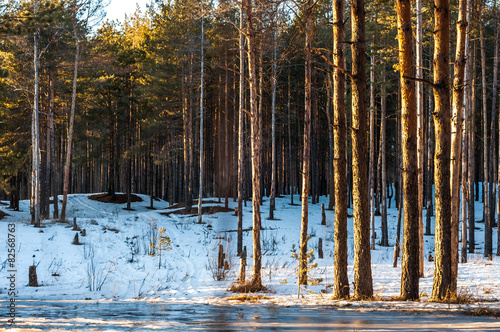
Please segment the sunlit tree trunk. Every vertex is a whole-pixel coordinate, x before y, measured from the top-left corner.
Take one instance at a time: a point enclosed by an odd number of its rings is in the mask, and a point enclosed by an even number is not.
[[[32,162],[31,201],[32,224],[36,227],[40,227],[40,155],[39,110],[39,52],[39,29],[37,28],[34,35],[34,100],[32,116]],[[35,0],[34,5],[34,14],[38,15],[38,1]]]
[[[450,290],[452,294],[456,293],[457,282],[458,262],[459,230],[460,204],[460,187],[462,138],[463,104],[465,61],[465,41],[467,25],[467,0],[460,0],[459,7],[459,12],[457,24],[457,44],[454,68],[454,75],[452,97],[452,120],[451,147],[451,168],[450,172],[451,180],[451,273],[451,285]]]
[[[299,274],[299,285],[307,285],[307,277],[308,269],[307,265],[308,257],[307,249],[308,219],[308,209],[309,187],[310,178],[311,138],[311,92],[312,60],[311,51],[312,29],[312,22],[313,0],[308,0],[304,5],[304,11],[306,19],[305,37],[306,35],[305,46],[306,57],[305,62],[305,102],[304,125],[303,157],[302,174],[302,192],[301,197],[302,209],[301,220],[300,243]]]
[[[256,30],[254,26],[253,7],[252,0],[244,0],[243,5],[246,11],[246,32],[247,40],[250,93],[251,134],[252,174],[252,197],[253,219],[253,258],[254,262],[252,283],[255,288],[260,288],[262,285],[261,271],[262,267],[262,259],[260,235],[261,231],[261,215],[260,211],[261,191],[261,165],[262,127],[261,114],[259,114],[257,89],[256,60]]]
[[[451,232],[450,228],[451,216],[450,193],[450,117],[449,59],[450,17],[450,9],[448,0],[434,0],[435,29],[434,38],[434,65],[433,69],[434,79],[434,90],[435,108],[434,113],[435,139],[435,148],[434,165],[436,213],[435,222],[435,265],[433,285],[431,299],[436,300],[444,299],[447,295],[451,285]]]
[[[366,120],[367,116],[366,93],[366,49],[365,26],[365,11],[364,0],[353,0],[351,6],[351,14],[352,38],[351,42],[352,58],[352,148],[353,192],[354,236],[355,247],[354,252],[354,297],[358,299],[367,298],[373,296],[373,286],[371,268],[370,235],[370,208],[368,191],[367,146],[366,133],[367,125]]]
[[[333,104],[334,156],[333,160],[334,166],[335,203],[334,252],[334,298],[349,298],[349,286],[347,270],[348,265],[347,242],[347,173],[346,144],[347,136],[346,117],[344,104],[345,100],[345,75],[339,70],[334,68],[333,86]],[[333,0],[333,62],[336,67],[344,68],[344,61],[345,63],[343,44],[344,36],[344,0]]]
[[[415,82],[411,79],[414,75],[413,44],[411,20],[411,0],[399,0],[396,2],[399,51],[399,64],[400,70],[402,113],[402,145],[403,167],[403,204],[404,220],[402,268],[401,281],[401,299],[406,300],[416,300],[419,296],[419,210],[418,204],[419,191],[414,188],[418,186],[417,136],[417,102],[415,92]]]
[[[369,150],[370,148],[369,157],[369,191],[370,213],[371,237],[371,249],[375,251],[375,241],[376,237],[375,228],[375,197],[374,193],[375,181],[375,114],[376,110],[375,105],[375,98],[374,81],[375,77],[374,68],[375,64],[374,55],[373,53],[370,58],[370,102],[369,109],[370,107],[369,124]],[[372,38],[375,39],[375,32]],[[371,46],[373,50],[373,40]]]
[[[387,172],[386,149],[387,105],[387,94],[385,82],[386,81],[385,70],[382,74],[381,99],[381,116],[380,139],[381,170],[381,230],[382,228],[381,245],[384,246],[389,246],[388,228],[387,217]]]
[[[423,105],[424,99],[422,82],[416,82],[417,122],[417,147],[418,169],[418,202],[419,236],[419,271],[420,277],[424,277],[424,242],[423,219],[424,191],[424,160],[425,156],[424,149],[424,120],[425,118]],[[416,5],[416,77],[422,80],[423,76],[422,73],[423,61],[422,57],[423,45],[422,22],[422,15],[421,0],[417,0]]]

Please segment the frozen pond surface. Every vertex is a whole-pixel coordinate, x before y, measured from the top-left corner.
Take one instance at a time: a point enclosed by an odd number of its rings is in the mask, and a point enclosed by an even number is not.
[[[456,312],[406,312],[385,310],[377,311],[360,311],[341,309],[333,307],[310,307],[259,305],[237,305],[231,306],[153,303],[139,301],[133,302],[103,302],[97,303],[93,301],[70,302],[62,301],[17,301],[16,329],[25,331],[57,330],[132,331],[184,331],[188,330],[209,331],[333,331],[437,331],[500,331],[500,319],[485,317],[472,317]],[[2,325],[6,328],[5,309],[8,302],[0,301],[2,309]]]

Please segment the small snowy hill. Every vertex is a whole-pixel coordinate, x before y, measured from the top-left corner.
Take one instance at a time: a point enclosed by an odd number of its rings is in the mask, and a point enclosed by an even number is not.
[[[161,200],[153,202],[156,210],[149,209],[149,196],[138,195],[144,201],[131,203],[134,211],[124,210],[126,204],[104,203],[90,199],[88,195],[70,195],[68,201],[68,219],[77,218],[77,225],[82,231],[75,231],[72,226],[49,220],[43,221],[43,229],[35,228],[29,224],[29,201],[21,201],[21,212],[10,211],[3,204],[0,209],[9,215],[0,220],[1,234],[0,271],[5,275],[9,269],[7,255],[7,230],[9,224],[15,224],[17,285],[18,299],[57,300],[123,300],[142,299],[182,303],[230,303],[227,297],[234,295],[226,291],[236,279],[240,260],[235,256],[236,242],[236,218],[233,212],[221,212],[204,215],[204,224],[198,224],[196,215],[175,213],[183,208],[168,208],[169,204]],[[268,199],[264,201],[262,212],[264,230],[262,234],[263,266],[263,281],[270,291],[262,301],[283,304],[331,304],[331,287],[333,276],[333,211],[327,211],[327,226],[321,226],[321,204],[310,205],[309,224],[309,249],[315,249],[313,259],[318,265],[309,272],[314,285],[298,290],[296,279],[297,262],[291,253],[298,248],[301,207],[289,205],[289,197],[276,199],[276,220],[265,220],[268,213]],[[476,230],[477,254],[469,255],[469,263],[459,265],[458,291],[467,296],[495,302],[489,304],[499,306],[500,292],[500,257],[495,256],[492,262],[484,259],[482,253],[484,237],[481,230]],[[382,300],[399,294],[400,280],[400,267],[392,268],[394,247],[378,247],[372,251],[372,271],[374,282],[374,294]],[[252,266],[251,211],[251,203],[244,208],[244,244],[248,250],[247,278],[251,277]],[[223,245],[230,268],[224,281],[213,280],[219,243]],[[425,278],[421,279],[420,290],[424,302],[431,292],[434,263],[425,261]],[[397,209],[390,209],[388,218],[390,244],[394,245],[396,235]],[[349,278],[352,283],[353,246],[352,222],[349,218]],[[28,267],[36,264],[39,287],[28,287]],[[163,236],[171,240],[170,250],[162,250],[160,259],[157,240]],[[434,236],[425,236],[425,254],[433,256]],[[7,294],[10,280],[0,277],[0,293]],[[320,237],[323,243],[324,259],[318,259],[317,248]],[[207,200],[203,206],[225,206],[213,199]],[[78,232],[81,245],[71,244]],[[376,217],[376,228],[380,236],[380,217]],[[231,200],[228,206],[233,210],[236,204]],[[479,205],[476,215],[480,215],[481,210]],[[326,203],[326,198],[322,197],[320,202]],[[494,245],[496,249],[496,227]]]

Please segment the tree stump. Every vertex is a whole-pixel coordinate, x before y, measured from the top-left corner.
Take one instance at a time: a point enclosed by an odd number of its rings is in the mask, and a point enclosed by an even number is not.
[[[319,238],[318,243],[318,257],[321,259],[323,259],[323,253],[322,242],[322,238]]]
[[[79,231],[82,230],[78,227],[77,223],[77,219],[78,218],[74,217],[73,222],[73,230],[75,231]]]
[[[36,270],[36,266],[34,265],[30,266],[29,267],[29,287],[38,287],[37,276]]]
[[[240,266],[239,277],[238,279],[240,283],[244,283],[245,281],[246,264],[247,252],[246,246],[244,246],[243,250],[240,256]]]
[[[217,263],[218,269],[223,269],[224,267],[224,259],[223,246],[221,243],[219,246],[218,254],[218,258]]]
[[[86,229],[84,229],[80,232],[81,236],[85,237],[86,235]]]
[[[81,243],[79,241],[78,233],[76,233],[74,239],[72,243],[74,245],[81,245]]]
[[[321,203],[321,208],[322,218],[321,225],[326,225],[326,216],[324,202],[322,205]]]

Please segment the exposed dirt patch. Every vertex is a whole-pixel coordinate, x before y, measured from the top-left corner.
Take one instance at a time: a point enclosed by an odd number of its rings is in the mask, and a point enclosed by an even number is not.
[[[4,217],[9,216],[9,215],[4,212],[0,210],[0,219],[1,221]]]
[[[202,214],[213,214],[221,212],[234,212],[234,209],[222,207],[220,206],[209,206],[207,207],[202,207]],[[160,214],[167,216],[171,214],[184,215],[198,215],[198,208],[193,206],[189,212],[185,208],[178,210],[170,212],[163,212]]]
[[[106,193],[102,194],[97,194],[89,196],[89,199],[105,203],[107,203],[122,204],[127,203],[127,195],[125,194],[117,194],[115,195],[115,199],[113,201],[112,196],[111,196]],[[134,194],[131,194],[131,202],[141,202],[144,200],[138,196]]]

